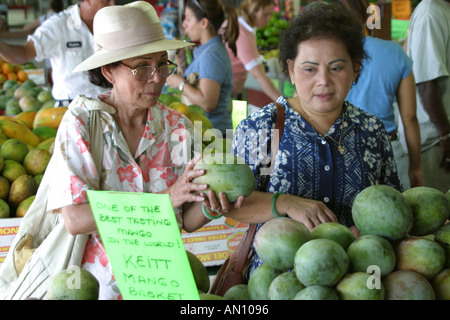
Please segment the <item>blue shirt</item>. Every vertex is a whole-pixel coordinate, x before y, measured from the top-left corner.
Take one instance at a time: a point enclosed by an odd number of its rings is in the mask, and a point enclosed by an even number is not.
[[[396,98],[396,93],[400,81],[409,75],[412,70],[412,61],[406,54],[402,48],[395,42],[367,36],[364,43],[364,49],[370,58],[363,61],[363,68],[358,78],[357,83],[353,85],[347,96],[349,102],[362,109],[379,117],[383,122],[388,132],[396,131],[398,126],[395,120],[395,115],[393,105]]]
[[[324,138],[290,106],[285,97],[281,96],[277,101],[285,108],[285,125],[278,152],[275,159],[275,171],[270,177],[267,192],[274,193],[278,191],[324,202],[335,214],[339,222],[347,226],[354,225],[351,212],[353,200],[359,192],[370,185],[385,184],[401,190],[389,137],[381,120],[345,101],[344,108],[344,124],[341,143],[345,150],[344,154],[339,153],[338,144],[328,137]],[[261,174],[261,169],[268,165],[270,157],[270,146],[271,134],[264,134],[273,128],[276,120],[276,108],[274,104],[270,104],[240,122],[235,132],[233,143],[233,149],[235,154],[245,160],[252,170],[256,180],[256,189],[262,190],[266,176]],[[327,133],[335,140],[340,141],[342,117],[339,117]],[[252,270],[261,262],[254,262]]]
[[[220,96],[216,108],[212,111],[207,113],[208,118],[210,119],[214,127],[222,132],[225,138],[226,129],[232,129],[231,108],[231,94],[233,86],[233,75],[230,61],[227,50],[222,40],[221,36],[216,36],[204,44],[196,48],[193,53],[194,59],[185,71],[185,77],[192,73],[199,73],[199,79],[205,78],[217,82],[220,86]]]

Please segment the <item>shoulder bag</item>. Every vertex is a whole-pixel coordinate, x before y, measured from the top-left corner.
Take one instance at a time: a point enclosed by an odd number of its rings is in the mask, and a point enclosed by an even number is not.
[[[49,174],[44,174],[35,199],[23,218],[19,227],[18,233],[14,239],[7,256],[0,268],[0,299],[17,300],[31,298],[44,299],[48,285],[53,275],[73,265],[80,265],[88,237],[88,235],[83,234],[72,236],[66,229],[61,214],[50,213],[46,212],[48,187],[50,179]],[[108,105],[98,101],[88,99],[83,96],[79,96],[69,105],[69,110],[83,104],[89,110],[89,146],[96,165],[97,173],[101,173],[103,153],[103,131],[98,112],[102,111],[115,114],[115,109]],[[57,156],[52,156],[49,166],[62,160]]]
[[[217,295],[222,296],[226,293],[228,289],[235,285],[245,283],[245,276],[250,262],[254,254],[252,247],[253,240],[257,229],[257,224],[250,224],[249,227],[234,253],[228,257],[219,269],[215,277],[209,292]],[[284,107],[280,104],[276,102],[277,112],[275,128],[279,130],[278,139],[271,139],[271,168],[272,168],[282,135],[284,127],[285,115]],[[265,182],[263,190],[267,191],[268,183],[270,179],[269,175]]]

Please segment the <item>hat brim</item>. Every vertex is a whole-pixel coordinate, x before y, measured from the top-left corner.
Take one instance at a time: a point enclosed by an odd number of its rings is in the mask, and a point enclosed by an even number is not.
[[[154,42],[121,49],[108,51],[104,50],[97,52],[79,64],[72,72],[80,72],[94,69],[105,65],[134,57],[136,57],[147,54],[165,51],[175,50],[195,45],[196,44],[179,40],[163,39]]]

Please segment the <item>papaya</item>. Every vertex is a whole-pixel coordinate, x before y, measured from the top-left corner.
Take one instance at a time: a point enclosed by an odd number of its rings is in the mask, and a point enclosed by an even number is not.
[[[8,119],[4,119],[0,120],[0,126],[7,137],[11,138],[15,138],[20,140],[26,143],[31,145],[36,146],[40,141],[39,137],[35,134],[25,125],[13,120],[12,117]]]
[[[13,118],[13,116],[3,115],[2,115],[0,116],[0,120],[2,120],[6,119],[14,121],[18,123],[25,124],[26,126],[26,122],[25,121],[18,118],[17,117],[15,114]]]
[[[45,126],[42,126],[32,129],[32,132],[37,135],[40,139],[41,142],[50,138],[55,137],[56,137],[57,129],[52,127]]]
[[[53,108],[50,108],[40,109],[37,113],[34,119],[33,125],[33,129],[43,126],[51,127],[56,129],[58,128],[65,113],[68,109],[67,107],[57,107]]]
[[[32,129],[34,118],[36,116],[37,112],[35,111],[24,111],[16,115],[15,119],[17,119],[25,122],[26,123],[28,128],[31,129]]]

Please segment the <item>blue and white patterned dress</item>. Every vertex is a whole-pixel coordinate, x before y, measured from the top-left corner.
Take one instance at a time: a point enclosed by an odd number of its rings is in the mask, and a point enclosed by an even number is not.
[[[335,214],[339,222],[349,227],[354,225],[351,213],[353,200],[359,192],[370,185],[385,184],[402,191],[390,142],[389,137],[381,120],[346,101],[344,103],[344,123],[341,144],[346,150],[342,155],[338,150],[338,144],[327,136],[323,137],[296,111],[290,106],[285,97],[281,96],[277,102],[282,104],[285,110],[285,125],[278,152],[274,163],[275,169],[270,178],[267,192],[274,193],[278,191],[324,202]],[[276,108],[273,102],[241,121],[234,134],[233,147],[234,153],[248,163],[256,179],[256,190],[262,190],[265,179],[264,171],[270,158],[270,150],[271,132],[275,125],[276,115]],[[339,117],[327,133],[335,140],[340,140],[342,117]],[[256,254],[250,272],[262,263]]]

